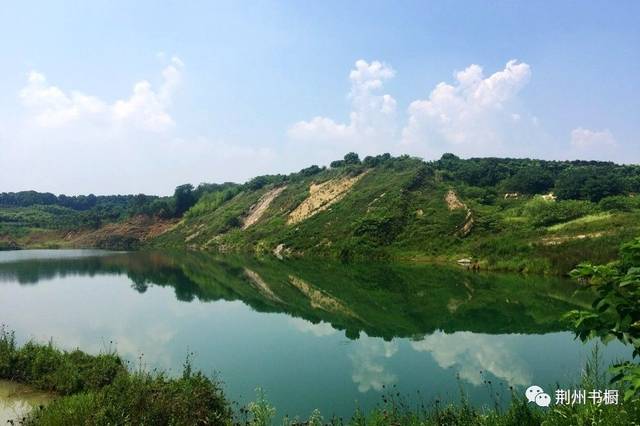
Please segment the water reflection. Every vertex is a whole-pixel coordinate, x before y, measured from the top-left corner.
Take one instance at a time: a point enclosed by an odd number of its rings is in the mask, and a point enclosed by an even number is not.
[[[438,331],[421,340],[411,342],[411,347],[417,351],[430,353],[441,368],[455,368],[460,378],[474,385],[481,385],[484,379],[483,373],[487,372],[513,386],[524,386],[532,383],[531,372],[524,361],[515,354],[514,349],[510,347],[510,339],[503,336],[498,337],[490,335],[459,332],[448,334]]]
[[[564,311],[591,306],[588,295],[574,295],[575,287],[571,281],[541,277],[471,273],[458,269],[420,265],[343,264],[324,261],[295,260],[286,262],[264,259],[213,256],[201,253],[95,253],[58,251],[9,253],[0,252],[0,320],[26,339],[50,340],[62,346],[96,352],[113,348],[135,363],[140,355],[149,366],[179,371],[188,351],[196,353],[196,367],[208,373],[219,372],[231,397],[242,402],[252,399],[255,386],[263,386],[281,414],[304,415],[317,408],[328,414],[348,415],[357,402],[363,409],[378,402],[384,387],[395,384],[406,393],[419,389],[426,398],[457,399],[459,380],[468,385],[469,398],[476,403],[486,403],[487,393],[481,386],[483,378],[491,378],[518,387],[534,383],[551,385],[574,380],[589,349],[576,342],[560,320]],[[608,359],[629,355],[621,346],[609,347]]]
[[[390,371],[385,361],[395,355],[398,351],[398,345],[395,341],[387,342],[377,339],[373,339],[363,334],[360,338],[361,343],[349,354],[353,367],[352,380],[357,386],[360,393],[368,392],[369,390],[382,391],[384,387],[396,383],[398,379],[397,375]]]
[[[239,300],[260,312],[283,312],[316,324],[323,322],[338,330],[344,330],[347,337],[357,339],[362,332],[389,340],[395,337],[411,337],[440,330],[445,332],[466,331],[490,333],[541,333],[565,329],[560,320],[561,313],[580,307],[590,306],[584,295],[575,297],[573,284],[565,280],[540,277],[526,277],[509,275],[473,274],[457,269],[429,266],[387,265],[347,265],[324,262],[300,261],[283,262],[241,258],[219,258],[203,254],[167,253],[118,253],[90,256],[24,259],[0,263],[0,282],[14,282],[30,284],[63,278],[104,275],[126,275],[137,292],[144,293],[152,286],[172,287],[177,301],[196,301]]]

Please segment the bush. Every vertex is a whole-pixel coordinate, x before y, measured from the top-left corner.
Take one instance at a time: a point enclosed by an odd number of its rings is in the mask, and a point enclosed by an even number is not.
[[[537,226],[547,226],[568,221],[596,212],[597,208],[594,204],[587,201],[571,200],[559,201],[555,202],[551,201],[547,201],[537,197],[536,199],[529,201],[525,207],[525,212],[531,219],[533,224]]]
[[[125,372],[125,368],[120,358],[113,353],[108,353],[92,356],[86,354],[80,351],[64,352],[57,349],[50,343],[46,345],[29,342],[18,349],[14,334],[1,327],[0,332],[0,378],[28,384],[42,390],[52,391],[64,395],[99,389],[111,383],[119,373]]]
[[[50,343],[45,345],[29,342],[21,347],[17,346],[14,334],[3,327],[0,331],[0,379],[7,379],[25,383],[42,390],[53,391],[61,396],[48,405],[30,413],[23,423],[27,425],[47,425],[76,424],[93,425],[116,424],[181,425],[230,424],[231,412],[219,384],[201,373],[192,371],[190,360],[185,363],[182,376],[171,379],[161,372],[129,371],[116,353],[107,353],[94,356],[77,350],[69,352],[59,350]]]
[[[640,208],[640,198],[636,197],[622,196],[610,196],[602,199],[598,204],[601,210],[606,211],[612,211],[629,212],[634,210]]]

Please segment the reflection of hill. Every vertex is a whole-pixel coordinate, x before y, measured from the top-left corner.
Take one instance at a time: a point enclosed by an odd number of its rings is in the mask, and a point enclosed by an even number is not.
[[[543,333],[562,330],[561,315],[571,309],[587,306],[589,301],[572,296],[575,289],[571,282],[554,278],[490,274],[474,274],[458,269],[421,265],[343,264],[325,261],[291,261],[259,260],[254,258],[216,257],[202,253],[165,253],[144,252],[70,259],[33,260],[0,264],[0,282],[12,280],[30,284],[58,276],[108,274],[127,274],[137,291],[144,292],[151,285],[174,287],[177,299],[184,301],[240,300],[257,311],[286,313],[316,323],[323,321],[345,331],[348,337],[356,338],[361,331],[388,339],[395,337],[419,337],[441,329],[446,332],[467,331],[487,333]]]

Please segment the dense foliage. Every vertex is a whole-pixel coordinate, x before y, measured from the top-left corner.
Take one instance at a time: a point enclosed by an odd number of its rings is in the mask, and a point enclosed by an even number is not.
[[[231,418],[231,412],[218,383],[198,372],[192,371],[190,362],[187,358],[181,377],[171,378],[160,372],[148,372],[141,369],[132,372],[116,353],[107,353],[93,356],[77,350],[70,352],[61,351],[50,343],[45,345],[29,342],[22,346],[17,346],[13,332],[0,328],[0,378],[28,384],[38,389],[51,391],[60,396],[45,407],[33,411],[22,423],[26,425],[97,425],[114,424],[184,425],[228,424]]]
[[[597,312],[573,311],[569,316],[576,329],[577,336],[584,341],[593,338],[599,338],[605,341],[616,339],[633,347],[633,358],[640,358],[640,237],[633,241],[623,245],[621,249],[619,261],[605,265],[595,265],[588,263],[581,264],[570,274],[576,279],[594,289],[598,295],[593,303],[593,307]],[[625,398],[629,400],[633,398],[640,398],[640,364],[636,362],[625,362],[614,367],[615,374],[614,381],[618,381],[627,387]]]
[[[434,162],[435,167],[443,172],[444,177],[451,181],[461,181],[469,185],[484,187],[496,187],[504,191],[512,191],[527,194],[540,194],[551,190],[561,199],[586,200],[596,202],[608,196],[640,192],[640,165],[618,165],[610,162],[588,161],[551,161],[524,159],[479,158],[461,159],[452,154],[444,154],[440,160]]]

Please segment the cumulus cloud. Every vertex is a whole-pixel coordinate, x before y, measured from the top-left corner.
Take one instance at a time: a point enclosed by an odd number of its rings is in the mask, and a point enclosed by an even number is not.
[[[68,94],[55,86],[49,85],[44,75],[32,70],[28,75],[27,84],[20,92],[20,98],[24,106],[30,109],[33,114],[37,124],[44,127],[56,127],[64,125],[78,119],[83,116],[88,116],[106,111],[107,107],[100,99],[75,91]]]
[[[0,123],[0,180],[8,190],[26,190],[33,189],[58,193],[145,193],[167,194],[172,192],[174,187],[185,182],[197,183],[225,180],[243,181],[259,174],[272,173],[281,166],[282,160],[272,147],[248,144],[213,136],[180,133],[172,115],[174,103],[185,76],[185,65],[178,57],[169,58],[156,85],[146,81],[135,83],[132,92],[114,101],[108,101],[77,91],[64,89],[48,81],[43,74],[36,71],[29,73],[27,83],[17,94],[17,100],[23,105],[23,115],[12,122]],[[25,163],[31,167],[26,175],[23,170]]]
[[[368,62],[364,60],[357,60],[349,76],[351,87],[348,97],[352,105],[348,123],[339,123],[330,118],[318,116],[308,121],[301,121],[294,124],[288,129],[288,135],[292,140],[313,143],[331,144],[345,151],[353,149],[368,150],[377,145],[394,140],[396,101],[391,95],[379,93],[384,87],[384,82],[394,77],[395,72],[391,66],[378,61]]]
[[[545,136],[539,127],[537,118],[529,114],[520,106],[519,95],[531,78],[531,68],[527,63],[509,60],[503,69],[487,76],[480,65],[473,64],[461,71],[454,73],[455,83],[438,83],[426,99],[417,99],[409,104],[405,123],[399,124],[396,101],[390,94],[383,94],[384,83],[395,76],[395,72],[391,66],[379,61],[358,60],[349,76],[351,87],[349,94],[351,110],[348,122],[339,122],[329,117],[319,116],[293,124],[287,131],[290,140],[307,143],[305,149],[325,150],[334,155],[354,150],[364,154],[383,151],[411,153],[435,159],[445,152],[454,152],[463,156],[514,155],[531,155],[531,148]]]
[[[398,350],[398,344],[395,342],[386,342],[382,340],[369,337],[365,335],[361,335],[358,341],[355,349],[349,356],[352,362],[353,368],[352,379],[354,383],[358,385],[359,392],[364,393],[370,390],[381,391],[384,386],[397,382],[398,378],[394,373],[387,371],[384,364],[384,360],[390,358],[396,354]]]
[[[162,82],[156,91],[147,80],[138,82],[134,85],[132,94],[126,99],[118,100],[111,105],[97,97],[73,90],[68,93],[56,86],[49,83],[44,75],[34,70],[29,73],[26,86],[19,93],[20,100],[27,109],[36,125],[50,128],[63,127],[79,121],[87,121],[91,123],[110,126],[131,126],[138,129],[156,132],[162,132],[172,127],[175,123],[168,111],[173,96],[180,84],[182,71],[184,64],[179,58],[173,57],[170,64],[162,71]]]
[[[597,131],[579,127],[571,130],[571,146],[578,149],[608,148],[615,147],[617,144],[613,134],[608,130]]]
[[[422,339],[411,343],[412,348],[417,351],[430,353],[441,368],[456,368],[461,378],[474,385],[480,385],[483,380],[483,372],[488,372],[497,378],[505,381],[513,386],[530,384],[531,380],[531,372],[527,370],[526,366],[522,360],[517,358],[506,344],[503,336],[482,335],[468,332],[459,332],[451,334],[436,332]]]
[[[455,74],[455,83],[451,84],[441,82],[434,88],[426,99],[413,101],[408,108],[408,122],[402,132],[402,141],[407,145],[413,145],[428,155],[437,155],[445,151],[452,151],[462,155],[482,155],[503,153],[513,148],[510,144],[522,142],[521,137],[525,132],[517,133],[518,129],[524,130],[523,123],[530,127],[536,125],[536,119],[518,111],[517,96],[530,80],[531,70],[528,64],[511,60],[506,65],[504,69],[486,77],[481,67],[474,64]]]

